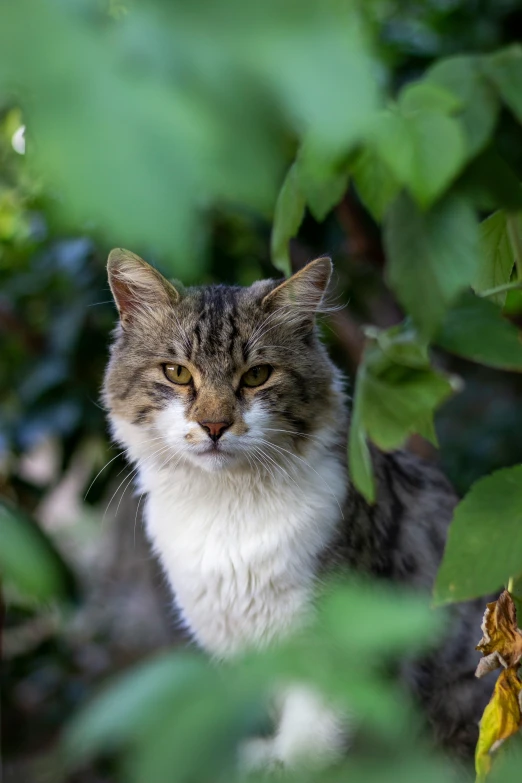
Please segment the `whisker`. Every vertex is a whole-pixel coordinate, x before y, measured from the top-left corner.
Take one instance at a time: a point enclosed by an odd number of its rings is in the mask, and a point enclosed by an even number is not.
[[[291,434],[297,437],[302,437],[304,438],[316,440],[320,442],[320,438],[318,436],[310,435],[305,434],[298,431],[294,431],[276,428],[263,428],[268,432],[279,432],[284,433]]]
[[[110,460],[106,463],[96,475],[89,486],[84,496],[83,500],[85,501],[89,492],[97,479],[101,474],[112,462],[125,453],[126,449],[124,449],[117,454]]]
[[[263,439],[258,439],[263,443],[270,447],[274,448],[281,452],[284,452],[294,458],[298,460],[304,464],[316,474],[323,482],[329,491],[332,497],[337,504],[343,520],[344,520],[344,515],[340,504],[336,496],[333,492],[327,481],[319,474],[317,470],[310,465],[306,460],[279,446]]]
[[[104,525],[105,519],[109,508],[113,500],[121,486],[129,479],[130,479],[121,497],[116,510],[116,514],[118,509],[121,502],[122,498],[131,482],[132,478],[136,475],[142,465],[147,461],[157,454],[171,447],[167,445],[163,446],[151,455],[147,457],[142,461],[133,469],[129,475],[125,476],[116,489],[108,503],[102,518],[102,526]]]
[[[136,529],[139,509],[140,507],[141,501],[146,493],[142,492],[138,500],[135,517],[133,531],[133,536],[134,550],[136,547]]]
[[[284,476],[294,483],[297,488],[301,489],[297,483],[282,466],[278,464],[276,460],[266,453],[262,448],[258,446],[258,450],[260,450],[262,455],[271,462],[276,469]],[[274,480],[276,478],[273,476]]]

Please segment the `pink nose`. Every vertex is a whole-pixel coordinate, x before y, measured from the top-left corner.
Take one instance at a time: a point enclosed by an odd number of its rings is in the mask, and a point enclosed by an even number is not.
[[[225,421],[218,422],[206,421],[200,421],[199,424],[207,433],[210,438],[216,443],[226,430],[231,426],[231,422]]]

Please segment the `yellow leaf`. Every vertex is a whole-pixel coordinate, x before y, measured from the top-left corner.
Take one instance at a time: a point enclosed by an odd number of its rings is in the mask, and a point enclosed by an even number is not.
[[[477,745],[475,757],[475,764],[477,775],[477,781],[484,781],[491,767],[491,754],[509,737],[516,733],[522,725],[521,700],[522,685],[514,668],[506,668],[499,676],[491,699],[484,711],[480,724],[479,739]]]

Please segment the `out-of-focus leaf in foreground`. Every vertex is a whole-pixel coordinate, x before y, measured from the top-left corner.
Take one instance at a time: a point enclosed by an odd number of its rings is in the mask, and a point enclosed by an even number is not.
[[[71,571],[44,532],[31,520],[21,513],[7,505],[0,503],[0,576],[8,589],[11,585],[23,599],[40,602],[45,602],[54,598],[75,597],[75,581]]]
[[[188,280],[198,278],[198,251],[205,235],[204,211],[219,202],[239,203],[267,214],[272,210],[290,139],[308,132],[324,152],[337,151],[362,133],[377,100],[376,80],[355,1],[342,4],[270,0],[256,4],[225,0],[217,4],[207,0],[160,2],[129,6],[128,13],[116,21],[103,12],[97,0],[21,0],[0,6],[0,94],[11,95],[22,105],[28,128],[27,158],[56,190],[58,212],[76,225],[83,223],[108,235],[112,244],[153,248],[175,261],[172,271]]]
[[[499,470],[475,483],[468,494],[456,507],[447,542],[442,564],[439,570],[434,590],[436,602],[460,601],[478,597],[500,588],[513,575],[517,576],[522,573],[522,464],[514,467]]]
[[[504,742],[495,755],[495,762],[491,770],[488,775],[488,783],[509,783],[518,781],[522,767],[522,734],[520,732]]]
[[[412,728],[410,708],[403,695],[384,673],[381,664],[429,647],[441,633],[441,618],[433,615],[424,599],[376,587],[356,584],[330,586],[320,600],[314,622],[283,643],[263,653],[249,654],[243,659],[217,667],[196,654],[173,652],[145,664],[114,682],[77,716],[66,734],[64,746],[66,762],[72,767],[80,765],[91,756],[124,750],[125,778],[134,783],[145,780],[169,783],[201,779],[232,779],[236,767],[238,747],[243,738],[257,735],[266,724],[266,702],[281,683],[301,682],[315,687],[341,709],[349,708],[351,717],[384,743],[391,743],[398,759],[387,757],[371,779],[380,780],[385,769],[389,779],[395,780],[393,764],[401,765],[401,754],[411,745]],[[356,756],[350,760],[350,767],[362,774],[365,764]]]

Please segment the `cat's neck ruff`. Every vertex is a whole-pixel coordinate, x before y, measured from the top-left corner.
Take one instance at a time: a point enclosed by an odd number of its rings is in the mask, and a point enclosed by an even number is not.
[[[326,428],[311,441],[303,456],[285,459],[265,470],[262,466],[209,473],[185,462],[167,468],[161,455],[140,457],[131,446],[129,450],[139,466],[139,488],[147,494],[145,516],[147,532],[165,570],[184,622],[198,643],[210,653],[220,657],[232,655],[248,647],[261,646],[297,625],[309,608],[320,556],[333,540],[341,517],[346,488],[345,467],[335,443],[339,437],[332,428]],[[124,439],[129,444],[129,431]]]

